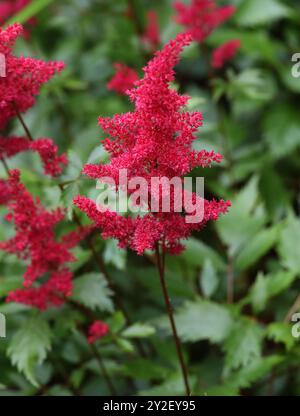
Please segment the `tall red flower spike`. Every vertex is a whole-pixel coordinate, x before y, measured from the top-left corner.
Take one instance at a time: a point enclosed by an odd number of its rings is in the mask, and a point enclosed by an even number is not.
[[[7,299],[9,301],[21,302],[41,309],[45,309],[50,306],[58,306],[71,294],[72,286],[72,274],[66,264],[75,260],[70,250],[74,246],[91,231],[91,227],[89,227],[74,231],[64,236],[59,241],[55,235],[55,225],[63,219],[65,213],[60,209],[48,212],[41,204],[39,200],[33,198],[20,181],[20,174],[19,170],[12,170],[6,185],[9,197],[7,204],[9,212],[5,219],[15,225],[16,235],[7,241],[0,243],[0,249],[8,253],[15,254],[19,258],[26,261],[27,265],[24,277],[24,289],[20,289],[10,293]],[[47,277],[46,281],[36,288],[35,284],[38,279]]]
[[[217,7],[214,0],[192,0],[190,5],[187,5],[179,1],[175,2],[174,7],[177,12],[176,21],[184,26],[196,41],[203,42],[211,33],[214,29],[229,19],[236,10],[234,6]]]
[[[32,141],[25,137],[19,137],[13,136],[6,138],[0,138],[0,158],[4,159],[12,157],[19,153],[30,150],[36,152],[40,155],[44,168],[44,173],[51,176],[56,176],[62,174],[63,168],[67,163],[67,159],[66,154],[58,155],[58,148],[51,139],[47,138],[42,138]]]
[[[9,26],[6,30],[0,29],[0,53],[4,60],[6,73],[4,77],[0,77],[0,128],[3,128],[12,117],[16,116],[18,112],[24,112],[34,105],[36,97],[39,93],[41,86],[52,78],[55,74],[63,69],[64,65],[62,62],[46,62],[28,57],[17,57],[12,54],[12,49],[17,39],[22,33],[23,29],[21,25],[16,24]]]
[[[108,89],[117,92],[118,94],[125,95],[127,90],[131,89],[134,85],[137,80],[138,80],[138,76],[135,70],[132,69],[124,64],[119,63],[115,63],[114,65],[116,72],[112,79],[111,79],[107,85]]]
[[[231,60],[235,55],[241,44],[240,40],[232,40],[225,43],[219,47],[214,50],[212,58],[212,67],[216,69],[219,69],[223,67],[226,61]]]
[[[135,105],[134,111],[109,118],[99,118],[99,124],[110,137],[104,140],[104,146],[110,155],[110,163],[105,165],[93,165],[89,164],[84,167],[84,173],[92,178],[99,179],[106,177],[113,177],[118,187],[119,169],[127,169],[128,180],[137,176],[144,178],[149,185],[152,177],[160,178],[165,177],[171,179],[175,177],[182,177],[190,172],[196,166],[206,167],[213,162],[221,162],[220,154],[203,150],[198,152],[192,149],[192,143],[196,138],[195,133],[202,124],[202,113],[184,111],[184,107],[189,100],[189,96],[182,96],[168,86],[174,79],[174,67],[177,63],[182,49],[191,42],[191,36],[187,34],[180,34],[166,45],[162,51],[157,52],[155,56],[144,69],[144,76],[128,94]],[[116,238],[119,242],[120,247],[128,246],[141,255],[146,249],[154,249],[157,243],[162,243],[165,250],[175,254],[179,253],[183,248],[180,240],[188,237],[192,231],[199,230],[211,219],[216,220],[220,213],[225,213],[230,203],[222,200],[218,202],[214,200],[204,202],[204,217],[199,223],[187,223],[185,212],[161,212],[149,212],[143,216],[131,217],[125,217],[110,211],[100,212],[94,202],[84,196],[78,196],[74,201],[75,205],[84,212],[101,229],[103,238]],[[194,202],[197,197],[193,194]],[[161,195],[155,196],[160,199]]]

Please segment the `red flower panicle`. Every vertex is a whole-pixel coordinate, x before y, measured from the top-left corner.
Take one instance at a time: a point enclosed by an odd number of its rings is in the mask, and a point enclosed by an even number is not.
[[[92,344],[96,342],[96,341],[100,339],[104,336],[109,332],[109,328],[107,324],[100,320],[97,320],[90,325],[88,332],[88,336],[87,338],[89,343]]]
[[[176,21],[186,27],[187,31],[191,34],[194,40],[202,42],[209,36],[214,29],[229,19],[236,10],[234,6],[217,7],[213,0],[192,0],[190,5],[187,5],[179,1],[175,2],[174,6],[177,12]]]
[[[56,176],[62,173],[63,168],[67,163],[67,159],[66,154],[58,155],[58,148],[51,139],[47,138],[42,138],[32,141],[25,137],[19,137],[14,136],[7,138],[0,138],[0,158],[8,158],[14,156],[19,153],[30,150],[36,152],[40,155],[44,168],[44,173],[51,176]]]
[[[240,40],[232,40],[225,43],[216,49],[214,50],[212,58],[212,67],[216,69],[220,69],[224,66],[225,62],[233,58],[240,47],[241,43]]]
[[[107,86],[109,90],[111,90],[117,92],[118,94],[125,95],[126,91],[133,87],[135,83],[138,79],[138,76],[135,70],[132,69],[124,64],[119,63],[115,63],[114,66],[116,70],[116,72],[114,76],[109,82]]]
[[[99,124],[109,136],[104,141],[104,146],[110,155],[110,163],[103,165],[86,165],[83,172],[94,179],[109,177],[114,179],[118,187],[119,169],[127,169],[128,180],[137,176],[144,178],[149,185],[152,177],[171,179],[175,177],[182,177],[199,165],[203,167],[222,160],[220,154],[203,150],[199,152],[192,149],[198,127],[202,125],[202,113],[184,111],[184,107],[189,100],[189,96],[182,96],[168,86],[174,79],[174,66],[178,63],[180,51],[191,42],[191,36],[187,34],[180,34],[166,45],[163,50],[157,53],[144,69],[144,78],[136,83],[136,88],[129,91],[128,94],[135,105],[135,111],[115,116],[111,119],[99,117]],[[110,211],[101,212],[93,201],[83,196],[78,196],[73,202],[101,229],[103,238],[117,238],[120,247],[128,246],[141,255],[146,249],[154,249],[158,242],[163,243],[165,250],[177,255],[183,248],[180,240],[188,237],[192,231],[201,229],[210,219],[216,220],[221,213],[225,213],[230,203],[223,201],[205,201],[204,218],[198,223],[187,223],[185,212],[175,212],[174,206],[172,212],[148,212],[144,216],[126,217]],[[160,200],[161,194],[155,196]],[[197,197],[193,194],[194,203]]]
[[[80,241],[79,233],[84,239],[87,230],[83,229],[74,234],[73,232],[58,240],[55,235],[55,225],[63,219],[65,213],[60,209],[48,212],[41,204],[39,200],[33,198],[20,181],[20,174],[18,170],[12,170],[6,184],[9,197],[8,205],[9,213],[6,217],[7,221],[13,223],[16,231],[15,236],[7,241],[0,243],[0,249],[8,253],[15,254],[19,258],[26,261],[27,265],[24,277],[24,289],[20,289],[10,293],[7,300],[11,301],[20,302],[43,309],[53,305],[58,306],[71,294],[72,286],[72,274],[65,264],[76,260],[69,250]],[[38,286],[34,286],[37,280],[47,277],[47,281]]]
[[[147,25],[145,31],[145,32],[142,37],[142,40],[148,50],[152,51],[156,50],[160,43],[161,42],[160,37],[158,22],[157,14],[154,10],[150,10],[147,14]]]
[[[0,128],[3,128],[12,117],[16,116],[18,112],[24,112],[34,105],[36,97],[39,93],[41,86],[52,78],[55,74],[63,69],[63,63],[59,62],[46,62],[28,57],[17,57],[12,54],[12,48],[16,40],[22,34],[22,25],[15,24],[4,30],[0,28],[0,53],[5,57],[6,77],[0,77]]]

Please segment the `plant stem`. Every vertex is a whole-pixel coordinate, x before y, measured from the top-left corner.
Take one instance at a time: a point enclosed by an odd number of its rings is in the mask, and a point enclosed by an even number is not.
[[[102,357],[100,353],[97,349],[93,344],[90,344],[90,347],[94,355],[98,362],[102,373],[110,392],[112,396],[116,396],[117,394],[116,390],[108,373],[103,361]]]
[[[188,375],[184,360],[180,341],[178,336],[175,322],[173,312],[173,310],[168,293],[165,277],[165,255],[163,251],[161,255],[160,252],[158,244],[156,248],[156,253],[157,263],[161,285],[164,299],[167,312],[171,326],[174,341],[181,369],[187,396],[191,396],[191,391],[189,386]]]
[[[32,135],[23,118],[16,104],[14,104],[14,106],[16,113],[17,117],[21,124],[29,140],[32,141],[34,140]]]
[[[9,176],[9,168],[7,163],[5,159],[3,158],[1,158],[1,162],[5,170],[7,175]]]

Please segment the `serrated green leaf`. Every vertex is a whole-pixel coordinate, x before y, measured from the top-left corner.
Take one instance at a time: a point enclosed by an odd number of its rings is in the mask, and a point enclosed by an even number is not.
[[[232,317],[228,311],[224,306],[205,300],[199,298],[197,301],[189,301],[185,303],[175,315],[176,324],[179,336],[183,341],[192,342],[203,340],[209,340],[214,343],[219,343],[226,338],[232,327],[233,323]],[[170,332],[168,321],[162,321],[159,325]]]
[[[232,330],[225,341],[224,346],[224,350],[226,354],[225,361],[225,366],[224,370],[226,375],[227,374],[235,369],[248,366],[253,360],[261,357],[262,343],[264,332],[261,327],[254,322],[245,318],[243,318],[236,322]]]
[[[51,332],[47,322],[41,318],[35,317],[36,318],[31,318],[25,322],[23,326],[15,333],[8,348],[7,353],[11,360],[13,365],[17,367],[19,371],[23,373],[26,377],[33,385],[38,386],[34,373],[34,369],[37,364],[41,364],[47,357],[47,353],[51,348]]]
[[[267,329],[267,334],[268,338],[273,340],[278,343],[283,343],[285,346],[287,350],[289,350],[295,345],[296,341],[296,339],[292,336],[291,329],[290,325],[282,322],[275,322],[271,324],[270,324]]]
[[[108,286],[107,282],[102,274],[98,273],[90,273],[82,276],[74,280],[74,286],[73,293],[71,298],[81,303],[87,307],[93,310],[98,309],[104,311],[112,312],[114,309],[112,298],[113,293]]]

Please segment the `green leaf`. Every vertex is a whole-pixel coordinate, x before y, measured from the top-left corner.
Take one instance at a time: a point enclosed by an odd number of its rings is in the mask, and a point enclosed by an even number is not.
[[[296,341],[296,340],[292,335],[290,325],[282,322],[275,322],[271,324],[270,324],[267,329],[267,334],[268,338],[273,340],[278,343],[283,343],[285,346],[287,350],[289,350],[295,345]]]
[[[217,230],[223,242],[229,246],[229,252],[230,256],[236,255],[241,248],[247,244],[249,240],[255,236],[262,227],[266,220],[264,211],[258,205],[258,179],[255,175],[245,186],[236,197],[232,198],[232,206],[227,214],[219,218],[216,224]]]
[[[209,301],[205,300],[199,298],[197,301],[187,301],[175,315],[176,324],[179,336],[183,341],[194,342],[202,340],[209,340],[214,343],[219,343],[225,339],[232,328],[233,322],[231,315],[225,307]],[[170,333],[169,322],[165,321],[159,324]]]
[[[240,7],[235,15],[235,19],[239,25],[244,26],[255,26],[262,25],[273,22],[277,20],[288,16],[290,12],[290,9],[277,0],[245,0]]]
[[[243,368],[237,372],[230,374],[224,381],[225,386],[231,386],[231,388],[248,388],[254,383],[260,380],[267,375],[267,374],[284,360],[284,357],[274,355],[266,358],[260,358],[252,361],[248,366]]]
[[[120,250],[116,241],[111,239],[106,241],[103,256],[105,263],[109,263],[113,264],[116,268],[120,270],[124,270],[126,265],[126,257],[127,253],[126,250]]]
[[[297,110],[291,105],[290,105],[280,103],[273,106],[272,111],[268,112],[263,124],[264,134],[265,140],[266,140],[273,158],[280,158],[292,152],[300,143],[300,125],[299,116]]]
[[[154,334],[155,333],[155,329],[153,326],[141,323],[136,323],[127,328],[122,332],[122,336],[126,337],[127,338],[146,338]]]
[[[77,301],[89,308],[93,310],[100,309],[98,310],[112,312],[114,309],[113,303],[111,298],[113,294],[109,288],[107,282],[102,274],[93,273],[89,273],[82,276],[74,280],[74,286],[73,293],[71,297],[72,299]]]
[[[284,266],[298,274],[300,269],[300,247],[299,243],[300,239],[300,220],[290,215],[281,231],[278,246],[278,251],[282,260]]]
[[[194,238],[190,238],[189,240],[185,242],[186,249],[180,257],[180,258],[187,262],[191,266],[200,266],[204,265],[205,260],[208,259],[213,263],[216,270],[222,270],[226,267],[222,259],[217,252],[216,252],[210,247],[206,245],[202,242]]]
[[[263,274],[259,273],[253,286],[251,287],[249,297],[255,312],[261,312],[265,308],[268,301],[271,297],[275,296],[283,291],[289,287],[292,283],[296,277],[295,273],[283,271],[279,271],[281,272],[274,273],[264,276]]]
[[[219,281],[215,270],[213,266],[211,261],[209,259],[205,261],[201,274],[200,279],[200,284],[202,291],[203,295],[207,298],[210,298],[213,294],[217,288]]]
[[[261,231],[251,239],[241,252],[240,252],[235,261],[235,265],[238,269],[243,270],[251,266],[256,262],[272,248],[275,244],[277,240],[278,234],[278,227],[274,227]]]
[[[22,282],[20,278],[20,277],[11,276],[9,277],[0,277],[0,297],[6,296],[9,292],[17,289],[21,287],[22,287]]]
[[[27,5],[29,6],[24,7],[20,12],[12,17],[7,23],[7,25],[9,25],[15,23],[21,23],[21,24],[26,22],[31,18],[35,16],[44,9],[56,0],[33,0],[32,2]]]
[[[240,367],[246,367],[255,359],[261,356],[262,342],[264,332],[261,327],[254,322],[246,318],[242,318],[237,322],[225,341],[224,346],[224,351],[226,352],[224,373],[228,373],[231,371]]]
[[[18,370],[23,373],[26,377],[33,385],[38,386],[34,373],[34,369],[35,365],[40,364],[46,359],[47,353],[51,348],[51,332],[47,322],[40,318],[36,317],[28,320],[23,324],[22,328],[17,331],[14,335],[8,348],[7,353],[11,360],[13,365],[17,366]]]

